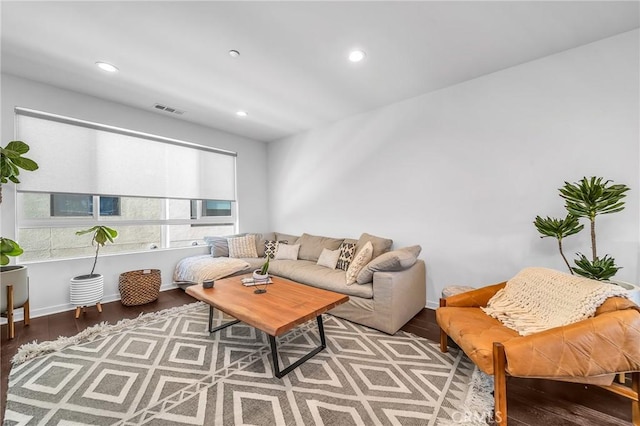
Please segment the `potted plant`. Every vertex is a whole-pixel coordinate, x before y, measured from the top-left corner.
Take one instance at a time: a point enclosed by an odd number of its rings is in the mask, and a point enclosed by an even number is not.
[[[610,180],[605,180],[601,177],[583,177],[580,181],[572,183],[565,182],[563,187],[559,188],[559,196],[565,200],[565,207],[568,213],[565,219],[535,217],[534,224],[542,238],[549,236],[557,239],[560,253],[571,274],[576,274],[593,279],[607,281],[611,279],[621,267],[617,266],[614,258],[607,254],[601,257],[597,254],[595,218],[600,215],[616,213],[622,211],[625,203],[623,199],[630,188],[623,184],[615,184]],[[575,267],[570,266],[562,250],[562,241],[565,237],[579,233],[585,226],[578,222],[582,218],[589,220],[591,248],[591,259],[579,252],[577,254],[578,258],[574,260]]]
[[[20,181],[18,177],[21,169],[28,171],[33,171],[38,169],[38,164],[34,161],[23,156],[29,151],[29,147],[24,141],[10,141],[5,148],[0,147],[0,204],[2,201],[2,185],[11,182],[18,185]],[[24,252],[17,242],[8,238],[0,237],[0,264],[2,267],[2,271],[15,269],[15,267],[4,267],[10,263],[9,256],[13,257],[21,255]]]
[[[265,262],[260,269],[254,270],[253,275],[253,280],[256,285],[263,284],[262,288],[257,287],[254,291],[254,293],[259,294],[266,293],[266,287],[269,282],[269,277],[268,273],[270,258],[268,255]]]
[[[270,258],[268,255],[265,262],[260,269],[257,269],[253,271],[253,276],[254,280],[259,281],[264,281],[268,280],[269,277],[268,273]]]
[[[97,225],[85,230],[77,231],[76,235],[92,234],[91,244],[96,246],[93,266],[89,274],[77,276],[71,279],[70,295],[71,301],[76,307],[76,318],[79,318],[81,308],[95,303],[99,312],[102,312],[100,303],[104,293],[104,277],[100,274],[94,273],[100,249],[109,242],[113,243],[118,234],[116,230],[103,225]]]
[[[570,273],[573,275],[574,273],[563,251],[562,240],[566,237],[573,235],[581,231],[584,227],[575,216],[569,214],[563,219],[558,219],[549,217],[543,218],[537,215],[534,221],[534,225],[540,233],[542,238],[549,237],[553,237],[557,239],[559,252]]]
[[[587,218],[590,223],[591,251],[591,260],[581,253],[577,253],[579,259],[575,261],[576,266],[571,269],[579,275],[599,280],[609,280],[620,268],[615,265],[615,260],[607,254],[601,259],[597,254],[595,220],[598,215],[615,213],[624,210],[624,203],[623,199],[630,188],[623,184],[612,184],[610,179],[604,182],[602,177],[592,177],[588,179],[584,176],[579,182],[571,183],[565,182],[564,186],[559,189],[560,195],[565,201],[565,207],[570,214],[578,218]]]
[[[24,325],[29,325],[28,298],[29,300],[28,275],[27,268],[23,265],[9,265],[11,257],[16,257],[22,254],[23,250],[17,242],[9,238],[0,237],[0,283],[4,291],[11,291],[13,295],[13,306],[6,305],[9,328],[9,337],[13,338],[14,331],[13,318],[13,308],[22,306],[24,310]],[[33,171],[38,169],[38,163],[24,156],[30,149],[24,141],[11,141],[4,147],[0,147],[0,204],[2,200],[2,185],[11,182],[15,184],[20,184],[19,176],[20,170]],[[10,300],[8,294],[2,294],[6,301]],[[11,285],[12,290],[8,290]]]

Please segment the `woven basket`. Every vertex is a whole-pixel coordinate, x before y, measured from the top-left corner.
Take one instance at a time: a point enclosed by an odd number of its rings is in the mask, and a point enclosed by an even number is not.
[[[158,297],[161,284],[161,277],[160,270],[156,269],[147,269],[143,270],[130,271],[120,274],[119,279],[119,289],[122,304],[126,306],[141,305],[155,301]]]

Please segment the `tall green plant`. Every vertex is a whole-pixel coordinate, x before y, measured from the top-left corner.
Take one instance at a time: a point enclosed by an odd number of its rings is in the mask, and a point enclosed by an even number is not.
[[[583,177],[580,181],[571,183],[565,181],[563,187],[559,189],[560,195],[565,201],[565,207],[569,214],[564,220],[549,218],[543,219],[537,215],[534,224],[543,237],[548,236],[555,237],[558,241],[560,252],[571,273],[575,273],[592,279],[603,280],[610,279],[621,268],[615,265],[615,259],[608,254],[601,258],[597,254],[595,218],[600,215],[615,213],[623,210],[625,204],[623,199],[630,188],[623,184],[615,184],[610,180],[605,180],[601,177]],[[562,251],[562,238],[580,232],[584,226],[578,223],[580,218],[589,219],[591,243],[591,260],[581,253],[577,253],[578,257],[574,262],[576,266],[571,268]]]
[[[595,220],[598,215],[615,213],[624,209],[624,203],[623,199],[630,188],[623,184],[610,184],[611,180],[603,181],[601,177],[592,177],[588,179],[584,177],[578,182],[570,183],[566,181],[564,187],[560,188],[560,196],[566,200],[565,207],[569,213],[579,218],[587,218],[590,222],[592,261],[595,262],[598,257],[597,254],[595,224]]]
[[[15,184],[20,183],[19,176],[20,170],[33,171],[38,169],[37,163],[29,158],[23,157],[30,149],[28,145],[21,141],[10,141],[6,147],[0,147],[0,204],[2,201],[2,185],[11,182]],[[7,265],[10,261],[9,256],[15,257],[22,254],[23,250],[18,243],[8,238],[0,237],[0,265]]]
[[[580,224],[578,218],[570,214],[569,214],[563,219],[559,219],[548,217],[544,218],[537,216],[534,221],[534,225],[540,233],[542,238],[549,237],[553,237],[557,239],[559,252],[569,271],[573,275],[573,271],[563,251],[562,240],[566,237],[573,235],[581,231],[584,227],[584,225]]]
[[[93,233],[92,238],[92,245],[96,244],[96,249],[93,266],[89,276],[93,276],[99,253],[100,247],[104,246],[108,242],[113,243],[115,238],[118,236],[118,232],[113,229],[103,225],[98,225],[88,229],[75,232],[78,236],[90,233]]]

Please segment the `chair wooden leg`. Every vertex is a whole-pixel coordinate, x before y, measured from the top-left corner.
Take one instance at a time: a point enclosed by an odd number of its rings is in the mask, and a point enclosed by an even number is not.
[[[506,359],[504,347],[501,343],[495,342],[493,344],[493,357],[494,379],[494,397],[495,401],[494,416],[495,424],[499,426],[507,426],[507,408],[506,385]]]
[[[27,300],[23,306],[24,322],[24,326],[29,326],[30,324],[30,309],[29,300]]]
[[[447,353],[448,351],[448,337],[444,330],[440,329],[440,349],[442,353]]]
[[[448,352],[448,337],[444,330],[440,327],[440,348],[441,352],[446,353]],[[445,298],[441,298],[439,303],[440,307],[445,307],[446,305],[446,300]]]
[[[632,389],[635,393],[635,399],[632,399],[632,424],[635,426],[640,426],[640,400],[639,402],[640,394],[640,372],[631,372],[632,379],[632,383],[631,385]]]
[[[100,302],[97,302],[96,307],[99,313],[102,313],[102,307]]]
[[[8,336],[9,339],[13,339],[15,336],[14,313],[14,302],[13,285],[7,285],[7,314]]]
[[[77,306],[79,307],[76,307],[75,313],[75,317],[77,320],[80,316],[81,311],[81,307]]]

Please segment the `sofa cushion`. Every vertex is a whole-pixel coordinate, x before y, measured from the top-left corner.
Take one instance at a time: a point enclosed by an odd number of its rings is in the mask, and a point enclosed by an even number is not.
[[[274,259],[289,260],[297,260],[300,247],[299,244],[292,245],[286,244],[279,244],[277,250],[275,254]]]
[[[348,268],[353,259],[355,254],[355,250],[356,242],[349,243],[345,241],[340,245],[339,250],[339,256],[338,261],[336,265],[337,268],[342,270],[347,271]]]
[[[334,250],[330,250],[325,248],[320,255],[317,262],[317,265],[327,267],[331,269],[336,269],[336,266],[340,252],[338,249]]]
[[[398,271],[404,270],[414,265],[421,250],[421,246],[417,245],[399,249],[385,253],[371,260],[359,273],[356,280],[358,284],[364,284],[373,281],[373,272]]]
[[[276,260],[270,261],[270,273],[308,285],[348,295],[369,299],[373,298],[373,286],[369,285],[347,286],[345,280],[345,272],[338,269],[330,269],[316,264],[315,262],[302,260]]]
[[[242,237],[230,238],[227,239],[229,250],[229,258],[258,258],[256,247],[256,234],[250,234]]]
[[[288,244],[296,244],[299,237],[300,236],[298,236],[276,232],[275,233],[275,240],[280,241],[284,240],[288,241]]]
[[[323,249],[336,250],[344,240],[342,239],[318,236],[303,233],[301,237],[296,242],[296,244],[300,244],[300,251],[297,258],[304,260],[317,261]]]
[[[379,237],[365,233],[362,233],[356,245],[356,253],[358,253],[367,242],[371,242],[373,246],[373,253],[372,258],[376,258],[382,254],[387,252],[390,250],[394,240]]]
[[[285,240],[280,241],[272,240],[265,240],[264,243],[264,258],[268,257],[272,260],[274,258],[278,248],[280,244],[286,244],[289,242]]]
[[[210,246],[210,252],[213,257],[229,257],[229,251],[227,239],[230,238],[239,237],[247,235],[246,233],[241,233],[243,234],[238,234],[226,236],[206,236],[203,238],[206,244]]]
[[[520,337],[517,332],[506,327],[496,319],[488,316],[478,307],[445,307],[436,309],[437,322],[447,335],[451,337],[478,367],[485,373],[491,375],[493,374],[493,342],[499,342],[504,343],[512,339]]]
[[[265,245],[266,241],[271,241],[276,240],[275,234],[274,232],[270,232],[268,233],[256,234],[256,248],[258,256],[259,257],[265,257]]]
[[[357,276],[362,268],[370,261],[372,257],[373,247],[371,242],[366,242],[362,248],[362,249],[357,252],[354,258],[346,272],[346,284],[348,285],[355,284]]]

